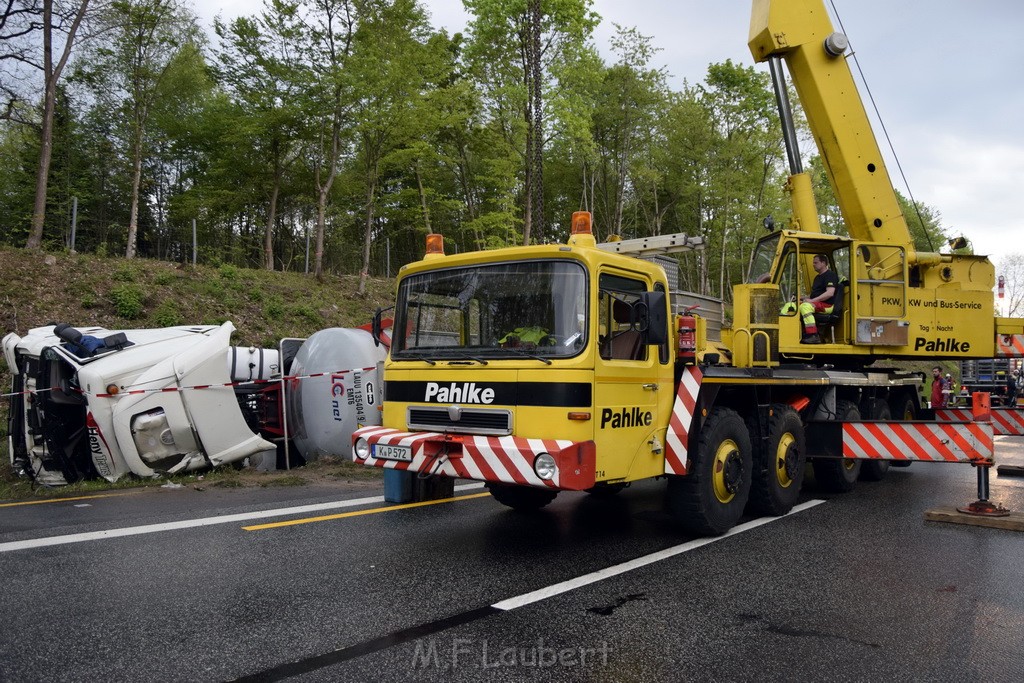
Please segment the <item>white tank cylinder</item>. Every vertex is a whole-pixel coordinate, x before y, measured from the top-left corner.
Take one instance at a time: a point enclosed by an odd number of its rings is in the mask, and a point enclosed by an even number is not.
[[[288,429],[298,450],[308,462],[322,455],[331,455],[348,458],[351,453],[351,434],[359,426],[381,424],[380,402],[381,396],[377,366],[386,356],[386,348],[375,346],[370,333],[360,329],[332,328],[316,332],[305,341],[297,353],[288,374],[298,378],[288,382]],[[318,377],[307,377],[319,373],[327,373]]]
[[[275,375],[281,375],[279,350],[253,347],[242,347],[234,346],[229,349],[228,359],[229,373],[232,381],[241,382],[263,379],[270,379]]]

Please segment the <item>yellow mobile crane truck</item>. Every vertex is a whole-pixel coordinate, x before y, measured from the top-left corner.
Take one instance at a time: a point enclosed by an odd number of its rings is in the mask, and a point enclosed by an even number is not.
[[[783,515],[796,503],[808,458],[820,485],[837,491],[851,490],[858,478],[881,478],[892,461],[930,460],[991,463],[991,429],[978,424],[890,423],[892,414],[907,420],[919,413],[917,374],[870,367],[876,359],[979,358],[1018,354],[1024,340],[1024,320],[994,317],[993,267],[985,257],[916,252],[847,63],[845,37],[834,32],[821,0],[755,0],[749,42],[754,59],[771,64],[791,168],[792,224],[760,240],[748,284],[734,286],[734,320],[719,340],[709,339],[707,321],[684,310],[660,266],[637,256],[703,248],[700,239],[678,235],[596,244],[587,212],[574,214],[568,243],[444,255],[441,235],[428,235],[427,256],[399,273],[390,352],[384,367],[383,424],[353,433],[353,458],[366,465],[484,481],[496,500],[519,510],[542,507],[564,489],[610,494],[640,479],[667,476],[669,509],[687,530],[703,534],[723,534],[745,513]],[[801,171],[781,63],[786,61],[848,226],[849,237],[822,234],[808,176]],[[808,291],[814,254],[825,254],[831,268],[842,276],[833,313],[820,321],[823,344],[801,344],[801,323],[782,304]]]

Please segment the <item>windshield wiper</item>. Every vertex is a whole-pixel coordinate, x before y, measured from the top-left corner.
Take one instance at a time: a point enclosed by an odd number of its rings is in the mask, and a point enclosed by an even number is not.
[[[448,361],[447,365],[464,365],[469,364],[470,361],[476,362],[486,366],[489,362],[481,358],[475,356],[465,355],[461,357],[466,360],[452,360]]]
[[[504,351],[509,351],[521,356],[543,362],[549,365],[553,362],[548,358],[528,352],[521,347],[510,347],[512,348],[502,349]]]
[[[426,357],[426,356],[408,353],[409,352],[397,352],[401,355],[394,360],[416,360],[428,363],[430,366],[436,365],[436,361]]]

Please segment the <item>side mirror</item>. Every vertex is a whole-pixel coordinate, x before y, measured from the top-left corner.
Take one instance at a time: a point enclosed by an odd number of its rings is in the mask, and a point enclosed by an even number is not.
[[[383,330],[382,323],[383,314],[384,312],[392,309],[394,307],[390,307],[386,308],[377,308],[372,319],[371,330],[371,334],[376,348],[380,346],[385,342],[382,339],[382,334]]]
[[[666,309],[666,294],[662,291],[643,292],[640,299],[634,305],[636,327],[643,333],[645,345],[660,345],[666,343],[668,339],[668,325]]]

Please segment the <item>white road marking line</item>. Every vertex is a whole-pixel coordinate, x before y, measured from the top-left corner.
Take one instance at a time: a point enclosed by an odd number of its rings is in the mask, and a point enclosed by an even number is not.
[[[363,498],[300,506],[179,521],[72,534],[0,543],[0,553],[6,552],[104,539],[147,534],[190,528],[208,526],[297,514],[305,514],[318,511],[385,503],[383,495]],[[483,488],[483,483],[473,483],[454,486],[455,491]]]
[[[508,611],[592,584],[682,554],[781,519],[787,516],[812,508],[825,502],[824,500],[812,500],[796,506],[785,516],[760,518],[733,528],[722,536],[698,539],[594,572],[495,603],[490,606],[501,610]]]
[[[90,507],[93,505],[86,503],[82,504],[77,504],[72,507],[79,508],[85,508]]]

